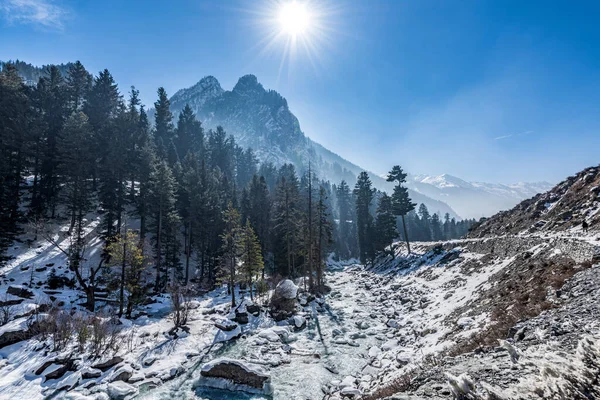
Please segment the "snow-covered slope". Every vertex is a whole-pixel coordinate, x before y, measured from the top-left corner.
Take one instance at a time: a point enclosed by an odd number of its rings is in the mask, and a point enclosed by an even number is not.
[[[468,182],[452,175],[444,174],[439,176],[417,175],[409,175],[407,186],[417,192],[437,200],[443,201],[448,204],[460,215],[465,218],[477,218],[490,216],[500,211],[509,209],[521,201],[548,190],[553,186],[546,182],[527,183],[523,182],[509,185],[478,182]]]

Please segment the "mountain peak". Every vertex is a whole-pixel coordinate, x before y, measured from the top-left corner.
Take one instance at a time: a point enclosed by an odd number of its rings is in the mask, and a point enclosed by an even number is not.
[[[244,92],[260,90],[258,91],[264,91],[263,87],[258,81],[257,76],[250,74],[241,77],[233,89],[233,92]]]
[[[222,89],[219,82],[214,76],[210,75],[203,77],[196,85],[193,86],[198,87],[200,87],[204,89],[213,87],[222,90]]]

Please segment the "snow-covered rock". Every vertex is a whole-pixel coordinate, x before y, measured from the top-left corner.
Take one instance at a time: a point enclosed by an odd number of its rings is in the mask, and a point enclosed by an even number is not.
[[[212,361],[204,365],[201,370],[201,377],[195,385],[222,389],[247,391],[251,393],[264,394],[268,395],[272,393],[271,383],[270,385],[271,378],[269,374],[265,372],[263,368],[259,366],[231,359],[221,358]]]

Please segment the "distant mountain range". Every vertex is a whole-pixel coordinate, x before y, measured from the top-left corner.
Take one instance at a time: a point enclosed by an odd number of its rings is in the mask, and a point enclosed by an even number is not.
[[[552,189],[553,185],[547,182],[525,183],[519,183],[509,185],[478,182],[469,182],[448,174],[438,176],[418,175],[409,175],[407,186],[414,191],[437,200],[443,201],[452,207],[462,218],[477,218],[490,216],[501,210],[506,210],[510,209],[521,201]]]
[[[301,130],[299,121],[290,110],[286,99],[275,91],[265,89],[254,75],[244,75],[230,91],[224,90],[214,76],[207,76],[191,87],[179,90],[171,98],[171,109],[176,117],[188,103],[207,130],[221,125],[243,147],[251,147],[262,162],[271,161],[277,166],[287,163],[293,163],[301,174],[307,169],[309,162],[321,177],[335,183],[345,180],[352,186],[357,176],[363,169],[310,139]],[[413,202],[426,204],[431,213],[446,214],[460,218],[477,218],[491,215],[500,210],[509,209],[520,201],[548,189],[551,185],[544,182],[531,184],[501,185],[481,183],[471,183],[449,175],[433,176],[410,176],[408,185]],[[44,72],[46,66],[40,68],[18,61],[17,68],[28,84],[34,84]],[[392,185],[376,174],[370,173],[374,186],[381,190],[391,191]],[[61,72],[66,73],[69,63],[60,65]]]

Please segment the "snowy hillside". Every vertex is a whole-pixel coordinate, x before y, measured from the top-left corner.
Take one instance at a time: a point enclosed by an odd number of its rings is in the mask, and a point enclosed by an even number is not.
[[[448,174],[438,176],[418,175],[410,175],[407,186],[417,192],[437,200],[443,201],[449,205],[463,218],[478,218],[491,216],[499,211],[510,209],[523,200],[544,192],[554,186],[547,182],[527,183],[523,182],[509,185],[484,183],[480,182],[469,182]]]

